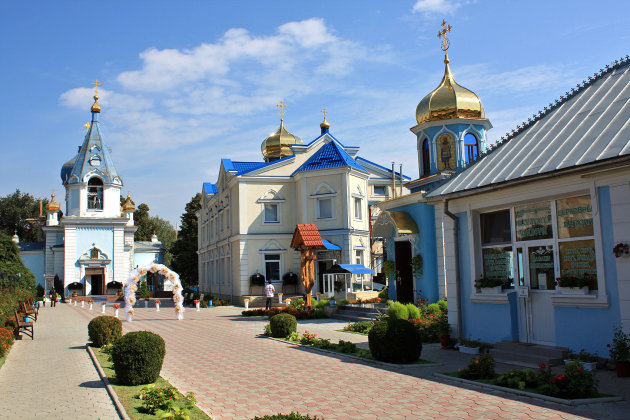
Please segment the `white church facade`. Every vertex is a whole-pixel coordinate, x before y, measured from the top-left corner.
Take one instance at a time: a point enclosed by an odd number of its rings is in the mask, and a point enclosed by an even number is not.
[[[36,274],[37,280],[47,291],[52,287],[56,276],[63,282],[64,290],[56,290],[64,296],[74,292],[80,295],[98,295],[115,294],[137,262],[135,249],[134,234],[137,229],[134,225],[133,215],[135,208],[129,196],[121,207],[122,177],[118,174],[111,158],[109,148],[104,144],[98,117],[101,109],[98,103],[98,95],[94,95],[95,101],[91,108],[92,119],[87,128],[87,134],[75,157],[64,164],[61,170],[61,178],[65,191],[65,210],[61,209],[53,193],[51,201],[46,207],[46,220],[43,229],[45,237],[43,244],[18,243],[23,261]],[[139,243],[141,251],[138,256],[144,263],[147,258],[155,262],[162,262],[164,249],[155,237],[152,244]]]

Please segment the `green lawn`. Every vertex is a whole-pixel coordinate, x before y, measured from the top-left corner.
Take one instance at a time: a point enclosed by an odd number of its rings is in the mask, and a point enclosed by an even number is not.
[[[145,385],[132,386],[118,385],[112,363],[108,360],[109,356],[103,352],[98,348],[93,347],[92,349],[110,382],[125,410],[132,419],[157,419],[157,416],[149,414],[143,412],[142,401],[136,398]],[[211,419],[205,413],[195,406],[190,412],[190,419],[194,420]],[[156,387],[163,387],[170,386],[169,382],[160,377],[155,383]],[[178,402],[176,406],[180,407],[184,406],[183,402]]]

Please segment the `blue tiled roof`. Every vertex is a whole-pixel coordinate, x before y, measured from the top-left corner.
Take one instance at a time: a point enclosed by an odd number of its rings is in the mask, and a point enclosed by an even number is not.
[[[21,251],[35,251],[44,250],[44,242],[20,242],[18,245]]]
[[[363,161],[372,165],[380,168],[386,171],[391,173],[392,172],[391,168],[388,168],[366,159],[361,157],[357,157],[356,160],[359,161]],[[399,172],[394,171],[395,176],[400,176]],[[411,179],[411,178],[403,174],[403,178],[407,179]]]
[[[203,182],[203,187],[206,194],[216,194],[218,191],[217,185],[209,182],[205,182],[204,184]]]
[[[345,149],[347,148],[350,149],[357,149],[360,147],[358,146],[345,146],[329,132],[326,132],[317,137],[313,140],[307,144],[303,145],[302,144],[298,145],[292,145],[291,147],[292,149],[297,148],[307,148],[309,147],[316,142],[321,138],[325,136],[326,134],[337,142]]]
[[[254,170],[259,169],[270,164],[271,163],[265,162],[243,162],[233,161],[233,166],[237,173],[237,175],[241,175]]]
[[[303,171],[323,169],[336,167],[349,166],[364,172],[367,172],[362,166],[348,155],[340,144],[336,141],[332,141],[323,146],[296,170],[293,174]]]

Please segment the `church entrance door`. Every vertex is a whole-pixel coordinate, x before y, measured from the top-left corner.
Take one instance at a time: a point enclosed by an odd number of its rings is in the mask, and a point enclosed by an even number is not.
[[[396,299],[401,302],[406,303],[414,303],[413,288],[413,273],[411,263],[411,243],[408,241],[395,242],[395,255],[396,277]]]
[[[86,276],[86,282],[90,284],[90,295],[101,295],[105,294],[104,276],[104,268],[86,268],[85,274]]]

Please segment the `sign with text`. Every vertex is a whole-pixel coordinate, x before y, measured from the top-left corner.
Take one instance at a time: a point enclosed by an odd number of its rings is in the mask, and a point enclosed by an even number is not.
[[[485,248],[482,250],[484,275],[488,278],[495,279],[499,279],[507,282],[508,279],[513,279],[513,257],[512,246],[504,247]]]
[[[552,230],[551,209],[549,201],[539,203],[529,204],[515,207],[516,241],[522,241],[552,238]]]
[[[559,238],[567,238],[589,236],[593,236],[593,221],[591,201],[590,196],[580,196],[556,200],[557,213],[558,233]]]
[[[567,276],[582,277],[587,275],[594,279],[598,278],[597,277],[596,260],[594,240],[581,240],[577,241],[561,242],[559,246],[560,272],[561,276]],[[592,289],[596,289],[596,280],[594,283],[588,286]]]

